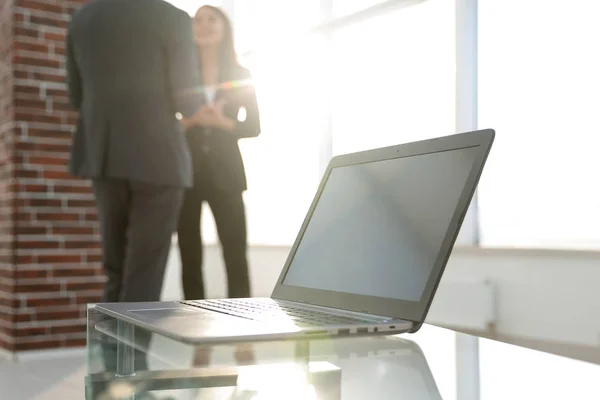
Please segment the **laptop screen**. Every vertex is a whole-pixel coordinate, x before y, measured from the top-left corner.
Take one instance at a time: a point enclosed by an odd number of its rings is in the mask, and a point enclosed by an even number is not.
[[[478,146],[469,147],[338,167],[332,169],[284,278],[283,285],[419,302],[466,184],[478,156]]]

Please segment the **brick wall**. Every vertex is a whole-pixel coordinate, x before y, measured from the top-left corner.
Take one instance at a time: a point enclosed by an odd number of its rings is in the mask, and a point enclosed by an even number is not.
[[[12,33],[12,0],[0,0],[0,7],[0,348],[12,350],[12,330],[14,305],[12,292],[14,287],[13,276],[14,265],[13,261],[14,229],[12,216],[14,211],[13,204],[13,174],[12,161],[13,139],[12,90],[12,48],[10,40]]]
[[[0,215],[2,219],[0,235],[0,322],[0,346],[13,351],[85,345],[85,303],[98,301],[103,285],[97,218],[89,183],[71,177],[67,172],[68,155],[76,114],[71,111],[66,94],[64,46],[66,29],[71,13],[86,0],[9,0],[13,7],[1,0],[2,4],[2,39],[12,31],[12,54],[1,53],[8,61],[0,94],[0,103],[12,110],[12,123],[4,123],[0,153]]]

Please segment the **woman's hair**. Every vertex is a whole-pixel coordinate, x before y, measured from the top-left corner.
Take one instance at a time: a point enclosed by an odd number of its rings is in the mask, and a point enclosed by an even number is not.
[[[228,71],[239,63],[235,49],[232,22],[222,9],[209,5],[203,5],[198,9],[208,9],[217,14],[223,23],[223,33],[219,47],[220,59],[221,67]]]

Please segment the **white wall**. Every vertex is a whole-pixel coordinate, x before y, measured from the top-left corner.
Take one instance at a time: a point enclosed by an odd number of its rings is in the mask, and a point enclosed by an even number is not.
[[[521,250],[461,249],[454,252],[443,280],[448,281],[468,276],[488,279],[496,287],[496,332],[500,335],[519,336],[525,338],[553,341],[599,347],[600,343],[600,297],[598,288],[600,284],[600,252],[555,251],[545,250]]]
[[[495,334],[580,345],[600,347],[600,253],[584,252],[529,250],[504,250],[457,248],[452,255],[442,282],[446,286],[465,281],[489,281],[495,289]],[[252,247],[249,253],[253,291],[253,296],[269,296],[287,256],[289,247]],[[221,297],[225,295],[225,280],[219,247],[208,246],[206,250],[206,280],[209,284],[207,289],[209,297]],[[178,252],[174,247],[168,269],[163,294],[164,299],[181,299]],[[464,318],[453,309],[451,325],[458,329],[465,327],[467,309]],[[439,297],[432,307],[431,314],[436,314],[447,304]],[[459,291],[455,296],[462,296]]]

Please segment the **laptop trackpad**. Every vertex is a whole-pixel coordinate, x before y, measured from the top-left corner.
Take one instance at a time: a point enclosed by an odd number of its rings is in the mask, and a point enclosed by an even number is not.
[[[202,311],[194,309],[179,307],[173,308],[146,309],[138,310],[130,310],[129,312],[133,314],[137,314],[146,318],[160,318],[183,317],[187,317],[201,313]]]

